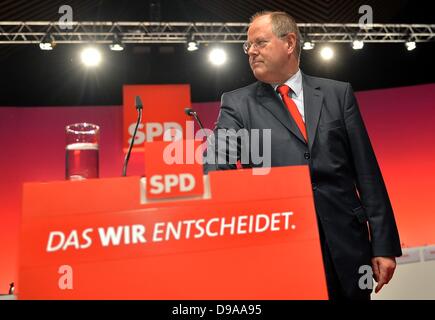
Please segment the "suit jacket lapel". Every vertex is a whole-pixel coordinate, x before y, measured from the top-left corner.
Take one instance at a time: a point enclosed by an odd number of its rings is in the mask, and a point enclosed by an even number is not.
[[[304,105],[305,123],[307,130],[309,150],[311,150],[315,139],[319,121],[322,107],[323,103],[323,94],[320,89],[309,77],[302,73],[302,81],[304,100]]]
[[[300,131],[292,117],[286,107],[278,96],[274,91],[271,85],[266,83],[258,82],[257,93],[257,97],[259,102],[267,109],[271,112],[274,117],[278,120],[293,134],[305,144],[305,140],[300,132]]]

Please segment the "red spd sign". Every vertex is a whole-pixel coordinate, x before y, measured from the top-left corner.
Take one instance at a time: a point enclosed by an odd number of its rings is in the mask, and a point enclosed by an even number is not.
[[[23,215],[21,221],[20,264],[17,292],[19,299],[131,299],[200,300],[327,299],[327,291],[308,166],[272,168],[268,175],[255,176],[248,169],[210,172],[209,176],[211,195],[210,199],[194,199],[182,198],[177,201],[140,202],[140,177],[130,177],[23,184]],[[149,145],[158,149],[158,141]],[[164,174],[177,174],[176,170]]]
[[[137,134],[134,142],[133,151],[141,151],[145,142],[160,141],[169,141],[182,139],[186,132],[185,124],[188,119],[184,112],[184,108],[191,106],[190,95],[190,85],[186,84],[180,85],[123,85],[123,142],[124,150],[127,150],[133,135],[137,119],[137,112],[135,106],[135,96],[140,96],[143,104],[143,112],[142,123],[139,125]]]
[[[156,142],[149,142],[145,144],[145,174],[147,179],[146,186],[146,195],[147,199],[157,199],[178,197],[197,196],[202,195],[204,191],[203,178],[202,155],[200,145],[202,141],[186,140],[165,142],[164,141]]]

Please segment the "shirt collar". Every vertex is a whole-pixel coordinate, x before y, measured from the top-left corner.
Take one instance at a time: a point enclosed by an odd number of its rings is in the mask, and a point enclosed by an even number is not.
[[[286,81],[282,84],[285,84],[291,88],[297,98],[299,96],[302,90],[302,77],[300,69],[297,69],[299,70]],[[280,84],[271,84],[274,90],[275,91]]]

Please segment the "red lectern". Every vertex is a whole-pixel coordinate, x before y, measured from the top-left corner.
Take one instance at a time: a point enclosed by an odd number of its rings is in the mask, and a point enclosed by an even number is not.
[[[164,201],[144,201],[143,179],[136,177],[53,182],[49,183],[29,183],[24,185],[22,226],[20,252],[18,295],[19,299],[210,299],[328,299],[311,186],[307,166],[272,168],[268,175],[253,175],[251,170],[211,172],[206,179],[208,196],[194,199],[183,198]]]

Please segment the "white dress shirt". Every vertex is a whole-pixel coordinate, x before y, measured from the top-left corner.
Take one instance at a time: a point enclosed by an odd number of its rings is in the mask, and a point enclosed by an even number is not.
[[[302,75],[300,69],[298,69],[298,71],[290,78],[284,83],[280,84],[271,84],[275,92],[278,86],[284,84],[290,87],[289,95],[292,98],[296,105],[301,115],[304,122],[305,122],[304,109],[303,94],[302,79]],[[277,93],[280,98],[282,99],[280,94]]]

